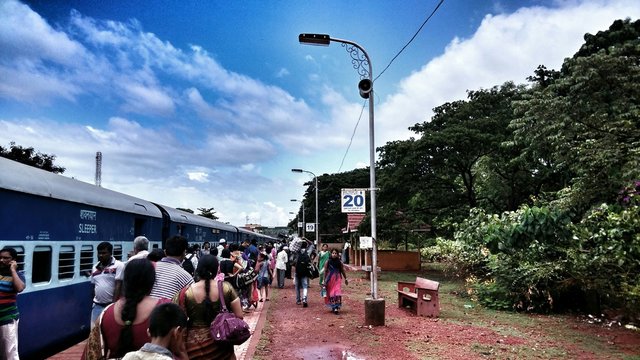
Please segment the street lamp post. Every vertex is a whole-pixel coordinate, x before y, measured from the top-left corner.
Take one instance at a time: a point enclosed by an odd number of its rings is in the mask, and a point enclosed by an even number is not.
[[[292,169],[291,172],[304,173],[302,172],[308,173],[314,176],[315,188],[315,227],[316,247],[319,252],[321,248],[321,242],[319,234],[319,210],[318,185],[318,181],[317,177],[313,172],[301,169]]]
[[[305,218],[304,201],[300,201],[300,202],[302,205],[302,236],[303,238],[306,237],[306,233],[305,228],[306,225]],[[295,199],[291,199],[292,202],[296,202],[300,200]]]
[[[293,212],[289,212],[290,213],[288,214],[295,215],[296,225],[296,235],[299,235],[298,226],[299,228],[298,224],[299,222],[298,218],[298,214]]]
[[[369,99],[369,134],[370,156],[370,186],[371,212],[371,230],[372,244],[371,291],[371,299],[365,300],[365,322],[371,325],[384,325],[384,299],[378,299],[377,292],[377,247],[376,214],[376,191],[375,168],[375,148],[374,125],[373,82],[372,64],[368,55],[364,49],[356,43],[348,40],[333,38],[326,34],[299,34],[299,42],[305,44],[327,46],[332,42],[337,42],[343,44],[352,59],[352,64],[362,78],[358,86],[361,97]],[[368,71],[364,66],[368,66]],[[359,52],[362,52],[362,57]]]

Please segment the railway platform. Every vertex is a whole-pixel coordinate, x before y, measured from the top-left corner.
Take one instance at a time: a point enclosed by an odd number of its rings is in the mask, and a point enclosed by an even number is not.
[[[258,343],[260,339],[266,316],[266,315],[270,302],[260,302],[258,306],[255,310],[251,310],[244,315],[244,319],[248,324],[252,334],[249,340],[243,344],[235,347],[235,352],[237,360],[251,359]],[[47,358],[47,360],[71,360],[80,359],[85,345],[85,340],[51,357]]]

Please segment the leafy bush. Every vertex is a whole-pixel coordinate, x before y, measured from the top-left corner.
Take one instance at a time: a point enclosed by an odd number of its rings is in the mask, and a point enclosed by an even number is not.
[[[621,307],[629,314],[640,314],[640,257],[640,210],[637,194],[635,200],[627,201],[625,206],[612,206],[604,204],[590,211],[575,228],[576,237],[579,241],[579,246],[571,259],[572,263],[572,271],[584,289],[592,289],[597,291],[605,305],[613,307]]]
[[[455,235],[455,239],[462,243],[462,252],[456,259],[466,264],[461,267],[479,279],[473,286],[479,302],[492,308],[503,308],[507,307],[531,311],[546,311],[552,308],[553,300],[552,293],[557,284],[562,284],[569,275],[566,270],[567,251],[571,248],[573,240],[569,226],[570,218],[565,211],[546,207],[530,207],[524,204],[519,210],[498,215],[487,215],[481,210],[473,210],[468,219],[460,225],[460,229]]]
[[[423,249],[423,256],[432,261],[440,261],[446,264],[447,270],[460,277],[466,278],[472,298],[484,305],[493,308],[542,312],[555,310],[564,303],[575,309],[581,306],[591,306],[592,298],[596,297],[596,306],[617,308],[632,316],[640,314],[640,228],[640,182],[635,182],[620,193],[619,204],[599,206],[586,213],[581,221],[574,223],[569,210],[559,202],[540,203],[536,206],[523,205],[516,211],[504,213],[500,215],[488,214],[479,209],[473,209],[467,219],[459,225],[453,240],[438,238],[433,246]]]

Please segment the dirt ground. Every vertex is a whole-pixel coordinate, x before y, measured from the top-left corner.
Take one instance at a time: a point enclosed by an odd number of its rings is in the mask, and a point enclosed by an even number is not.
[[[361,273],[349,272],[349,286],[343,286],[343,308],[339,315],[332,314],[322,301],[317,280],[313,280],[309,293],[309,308],[296,305],[293,284],[289,279],[284,289],[273,289],[266,320],[261,339],[254,354],[253,359],[350,359],[539,359],[640,359],[640,332],[615,325],[589,324],[584,317],[561,315],[532,315],[493,311],[481,308],[457,295],[459,290],[440,282],[440,315],[437,319],[416,317],[406,309],[397,308],[396,281],[414,278],[416,274],[389,273],[381,274],[378,282],[379,296],[385,299],[385,326],[374,327],[364,326],[364,301],[370,289],[370,282]]]

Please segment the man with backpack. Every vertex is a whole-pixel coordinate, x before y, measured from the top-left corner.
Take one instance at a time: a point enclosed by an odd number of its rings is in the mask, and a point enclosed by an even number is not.
[[[304,307],[308,307],[307,297],[308,293],[309,277],[308,268],[311,260],[307,251],[308,243],[305,241],[300,244],[300,249],[297,255],[297,259],[295,263],[295,277],[294,279],[296,295],[296,304],[298,305],[302,304]]]

